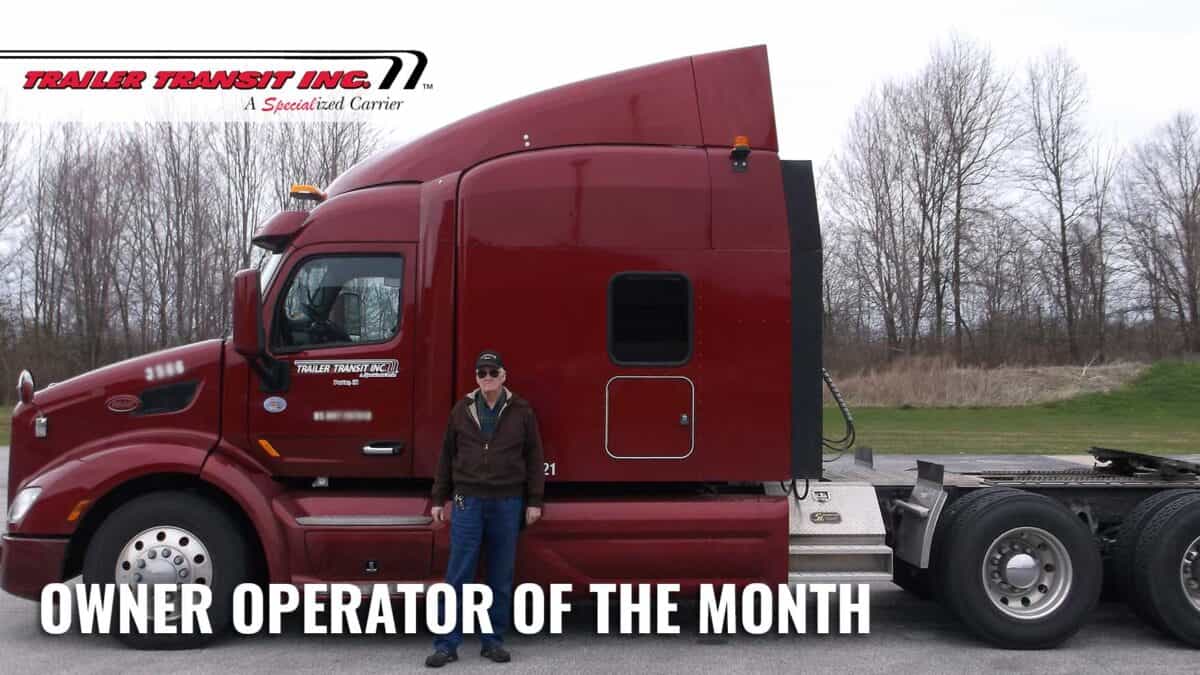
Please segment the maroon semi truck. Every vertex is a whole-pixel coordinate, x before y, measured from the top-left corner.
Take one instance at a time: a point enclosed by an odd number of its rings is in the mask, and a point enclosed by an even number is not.
[[[9,507],[0,578],[9,593],[36,599],[44,585],[82,575],[85,582],[139,584],[194,582],[212,587],[214,627],[229,626],[230,591],[239,583],[435,582],[446,568],[448,531],[431,523],[430,487],[450,406],[472,388],[469,359],[483,347],[500,350],[510,368],[509,386],[535,404],[544,440],[547,493],[544,518],[523,534],[517,559],[519,580],[543,583],[672,582],[693,593],[704,583],[895,582],[939,597],[975,633],[1003,647],[1046,647],[1076,632],[1100,595],[1103,572],[1149,621],[1195,646],[1200,639],[1200,516],[1195,465],[1114,451],[1099,452],[1105,470],[954,476],[923,462],[916,473],[875,470],[866,452],[854,462],[822,463],[821,244],[811,163],[779,159],[766,48],[755,47],[678,59],[561,87],[486,110],[351,168],[323,192],[299,190],[318,205],[273,216],[253,241],[271,253],[263,269],[237,273],[232,335],[131,359],[40,389],[22,372],[12,422]],[[150,648],[206,637],[144,635],[125,639]]]

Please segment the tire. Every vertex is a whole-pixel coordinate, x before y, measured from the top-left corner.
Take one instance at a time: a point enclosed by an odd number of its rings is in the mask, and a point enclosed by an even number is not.
[[[1111,586],[1116,596],[1128,602],[1144,621],[1151,624],[1155,623],[1151,615],[1139,601],[1141,597],[1134,592],[1134,558],[1139,538],[1152,518],[1164,507],[1176,499],[1191,494],[1200,494],[1194,489],[1174,489],[1154,494],[1140,501],[1122,522],[1110,556],[1107,579],[1111,579]]]
[[[1194,647],[1200,648],[1200,493],[1173,499],[1150,519],[1138,541],[1134,557],[1134,586],[1135,597],[1151,617],[1151,622],[1161,630]]]
[[[981,500],[993,501],[1004,495],[1023,494],[1017,489],[1005,487],[988,487],[974,490],[962,496],[944,507],[937,524],[931,546],[930,569],[925,572],[933,597],[945,603],[945,587],[941,582],[949,561],[945,559],[946,548],[944,544],[948,533],[962,511]]]
[[[1057,646],[1077,632],[1099,600],[1102,578],[1102,560],[1090,530],[1059,502],[1037,494],[1015,491],[977,499],[958,512],[944,539],[940,582],[944,601],[967,627],[981,638],[1005,649],[1043,649]]]
[[[227,512],[211,502],[193,493],[172,491],[147,494],[120,506],[103,521],[85,553],[83,577],[85,583],[156,583],[132,580],[140,570],[156,575],[157,583],[166,583],[171,576],[179,576],[178,582],[205,583],[212,590],[212,604],[207,612],[213,634],[156,635],[151,624],[147,633],[113,634],[124,643],[137,649],[186,649],[204,646],[227,631],[232,623],[232,594],[237,585],[248,579],[248,549],[237,523]],[[160,556],[162,549],[170,549],[170,561]]]

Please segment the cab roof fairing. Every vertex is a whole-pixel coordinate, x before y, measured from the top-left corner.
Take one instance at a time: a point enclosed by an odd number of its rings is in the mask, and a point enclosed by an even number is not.
[[[503,155],[551,147],[595,144],[730,147],[736,136],[748,136],[752,149],[779,152],[766,47],[761,45],[671,60],[569,84],[510,101],[459,120],[400,147],[379,152],[347,170],[326,189],[330,197],[371,186],[399,182],[424,182]]]

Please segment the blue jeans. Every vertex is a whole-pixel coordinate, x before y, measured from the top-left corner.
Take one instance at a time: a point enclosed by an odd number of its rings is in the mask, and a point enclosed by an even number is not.
[[[494,632],[481,634],[483,646],[501,645],[511,622],[514,567],[517,542],[523,510],[523,497],[486,498],[462,497],[461,506],[457,499],[451,501],[450,553],[445,582],[454,587],[458,601],[458,616],[453,629],[450,633],[435,638],[434,646],[436,650],[454,653],[463,642],[462,623],[462,586],[473,581],[481,550],[484,554],[486,567],[486,582],[493,592],[493,603],[488,612]],[[444,603],[439,609],[439,616],[445,618]]]

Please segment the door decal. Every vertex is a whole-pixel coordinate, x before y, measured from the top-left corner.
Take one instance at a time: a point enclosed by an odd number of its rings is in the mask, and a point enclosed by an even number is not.
[[[339,360],[296,360],[295,367],[297,375],[331,374],[336,375],[353,375],[363,379],[378,378],[397,378],[399,370],[399,361],[395,359],[341,359]]]

